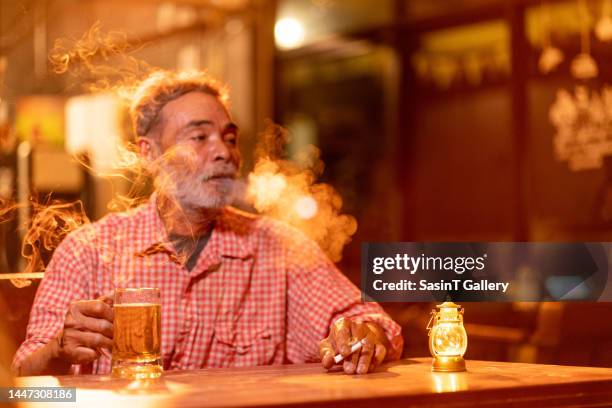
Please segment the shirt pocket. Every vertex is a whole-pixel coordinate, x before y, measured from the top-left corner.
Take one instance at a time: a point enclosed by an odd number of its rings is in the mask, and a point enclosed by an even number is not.
[[[243,325],[239,323],[225,322],[215,324],[214,335],[214,342],[220,357],[219,361],[221,366],[242,367],[262,365],[268,365],[274,363],[276,353],[279,342],[277,338],[273,334],[269,327],[263,324],[253,324]]]

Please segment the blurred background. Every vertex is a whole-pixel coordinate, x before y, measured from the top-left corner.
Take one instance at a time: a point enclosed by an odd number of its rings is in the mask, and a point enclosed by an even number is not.
[[[325,168],[319,181],[333,185],[343,199],[342,211],[356,218],[358,228],[337,266],[358,285],[361,241],[612,241],[612,89],[605,85],[612,81],[612,0],[533,1],[529,0],[180,0],[40,0],[20,1],[0,0],[0,199],[25,204],[0,226],[0,293],[8,305],[5,321],[16,345],[23,339],[31,303],[42,274],[34,274],[29,285],[13,284],[10,278],[25,267],[19,248],[32,215],[28,198],[81,201],[91,221],[106,215],[113,194],[129,191],[125,180],[102,177],[115,154],[113,146],[131,136],[124,131],[126,119],[118,101],[106,92],[91,92],[91,82],[122,74],[125,58],[95,47],[84,49],[84,60],[116,67],[116,71],[93,72],[85,69],[57,74],[49,58],[59,41],[74,42],[94,27],[121,40],[130,57],[156,67],[180,70],[205,69],[230,86],[233,116],[240,127],[245,176],[254,168],[253,150],[269,119],[289,129],[292,137],[286,149],[289,159],[311,143],[319,148]],[[605,303],[465,303],[469,345],[466,358],[582,365],[612,366],[612,305]],[[428,355],[426,326],[432,304],[386,304],[385,308],[404,328],[407,357]],[[85,157],[92,170],[78,164],[74,156]]]

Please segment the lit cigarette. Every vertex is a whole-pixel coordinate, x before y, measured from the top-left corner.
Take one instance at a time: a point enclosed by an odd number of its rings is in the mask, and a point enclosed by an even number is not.
[[[351,350],[351,354],[355,352],[361,348],[364,345],[365,339],[362,339],[362,340],[352,345]],[[334,362],[337,364],[341,362],[344,358],[342,355],[343,354],[337,354],[334,358]]]

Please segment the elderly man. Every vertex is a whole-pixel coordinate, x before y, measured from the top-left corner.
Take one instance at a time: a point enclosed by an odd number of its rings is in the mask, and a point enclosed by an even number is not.
[[[242,212],[230,207],[241,159],[237,146],[238,128],[230,119],[225,90],[204,74],[178,74],[170,72],[157,72],[141,83],[131,110],[139,151],[155,181],[155,192],[145,205],[124,213],[115,213],[69,234],[54,253],[33,304],[26,339],[15,355],[13,368],[18,375],[56,374],[73,372],[78,366],[81,372],[109,373],[110,361],[104,349],[111,349],[113,342],[113,302],[108,296],[117,287],[159,287],[162,294],[162,361],[165,370],[261,365],[319,361],[328,369],[334,365],[334,354],[339,353],[346,357],[343,363],[344,372],[363,374],[371,372],[384,361],[400,358],[403,342],[400,328],[376,303],[361,303],[359,290],[342,275],[316,244],[295,229],[271,219]],[[351,344],[363,338],[363,348],[351,354]]]

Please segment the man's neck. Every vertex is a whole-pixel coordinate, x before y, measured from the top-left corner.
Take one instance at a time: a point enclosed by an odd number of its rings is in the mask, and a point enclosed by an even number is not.
[[[210,233],[218,216],[220,215],[221,209],[194,208],[182,205],[175,200],[159,193],[157,201],[157,208],[166,230],[168,234],[195,237],[205,235]]]

